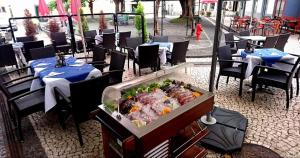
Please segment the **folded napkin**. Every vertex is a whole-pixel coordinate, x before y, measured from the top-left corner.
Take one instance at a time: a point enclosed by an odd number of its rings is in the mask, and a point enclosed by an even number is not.
[[[68,65],[68,66],[75,67],[79,67],[84,65],[86,63],[80,62],[82,63],[76,63]]]
[[[56,76],[62,74],[64,74],[64,72],[50,72],[49,74],[44,77],[49,77]]]
[[[35,66],[36,67],[46,66],[50,64],[49,63],[40,63]]]

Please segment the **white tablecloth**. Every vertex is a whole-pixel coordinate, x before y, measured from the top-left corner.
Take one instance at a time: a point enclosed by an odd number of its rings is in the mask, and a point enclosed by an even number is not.
[[[237,40],[242,39],[256,41],[265,41],[266,39],[266,37],[264,36],[237,36],[239,37],[234,36],[234,39]]]
[[[166,64],[167,60],[167,52],[172,52],[173,48],[173,43],[169,42],[161,42],[163,43],[167,43],[171,46],[169,47],[165,47],[160,45],[159,48],[159,54],[160,62],[162,65]],[[138,55],[138,46],[135,51],[135,56],[137,59]],[[144,45],[148,45],[148,43],[143,43],[145,44],[141,44]],[[158,41],[157,43],[159,43]]]
[[[24,63],[26,65],[27,63],[23,53],[22,54],[23,43],[21,42],[15,42],[17,43],[12,43],[13,48],[16,56],[17,61],[19,66],[22,67]]]
[[[240,57],[236,58],[236,60],[240,60],[240,61],[242,60],[248,63],[248,64],[245,74],[245,78],[249,78],[251,76],[253,69],[254,71],[255,66],[260,65],[263,60],[260,57],[251,55],[250,53],[249,55],[245,56],[247,57],[243,59]],[[290,63],[294,63],[296,58],[297,57],[288,54],[288,55],[283,56],[280,60],[281,61],[285,61]],[[279,68],[283,65],[280,63],[276,63],[272,65],[272,67]],[[237,52],[238,55],[241,55],[241,53],[243,50],[244,49],[239,49]]]
[[[55,99],[54,92],[54,87],[59,87],[59,88],[65,95],[69,97],[70,95],[70,86],[69,86],[71,82],[63,78],[51,78],[45,77],[42,79],[45,84],[45,112],[46,112],[53,108],[56,104],[57,103]],[[95,68],[95,69],[92,70],[86,78],[86,80],[89,79],[96,77],[98,77],[102,75],[101,71]],[[31,88],[30,90],[33,90],[38,89],[42,87],[40,79],[36,79],[32,81]],[[34,68],[34,72],[35,72],[34,76],[38,76],[39,72],[45,69],[46,68]]]

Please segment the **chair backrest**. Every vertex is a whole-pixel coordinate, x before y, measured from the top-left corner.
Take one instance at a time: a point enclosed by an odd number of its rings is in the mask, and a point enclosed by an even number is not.
[[[124,48],[126,45],[126,38],[130,38],[131,34],[131,31],[127,31],[129,32],[119,32],[119,47]]]
[[[180,42],[174,42],[173,47],[172,53],[171,56],[171,65],[177,65],[175,64],[186,62],[186,55],[189,43],[189,41],[184,41]]]
[[[138,47],[138,53],[139,67],[142,68],[153,67],[157,67],[158,61],[158,57],[159,45],[155,44],[156,45],[142,45]]]
[[[105,61],[106,57],[105,53],[105,49],[102,47],[98,45],[96,45],[95,47],[94,45],[93,52],[93,61]]]
[[[292,69],[290,74],[289,74],[287,82],[289,88],[290,87],[291,87],[293,79],[293,78],[297,72],[298,70],[299,72],[298,68],[299,70],[300,57],[298,57]]]
[[[250,31],[248,30],[243,31],[239,32],[239,36],[250,36]]]
[[[113,29],[105,29],[101,32],[104,34],[115,33],[115,30]]]
[[[284,51],[284,48],[289,38],[290,34],[291,33],[287,33],[285,34],[280,34],[277,41],[275,45],[275,48],[279,50]]]
[[[142,43],[142,37],[133,37],[129,38],[126,38],[126,46],[135,50],[137,46],[141,45]]]
[[[74,119],[79,122],[85,121],[89,119],[89,113],[97,108],[101,103],[102,94],[104,89],[108,86],[109,80],[109,76],[107,75],[102,75],[102,76],[95,78],[90,79],[72,83],[70,83],[70,90],[72,106],[72,110]]]
[[[54,32],[50,34],[51,38],[52,41],[53,39],[53,42],[56,42],[52,44],[59,45],[63,45],[67,44],[67,41],[65,32]]]
[[[230,32],[231,33],[226,33],[224,34],[225,40],[226,45],[230,45],[231,48],[235,47],[234,46],[234,42],[233,44],[234,38],[234,34]]]
[[[266,39],[264,43],[264,46],[262,47],[267,48],[274,48],[276,44],[279,37],[280,36],[269,36],[267,37],[266,38]]]
[[[54,57],[55,55],[55,50],[53,46],[45,46],[47,47],[36,48],[30,49],[30,52],[32,60],[40,59],[43,58]]]
[[[44,43],[43,40],[39,40],[41,41],[24,42],[24,43],[23,47],[25,52],[24,51],[24,56],[27,61],[28,61],[32,60],[31,53],[30,54],[30,49],[36,48],[40,48],[44,47]]]
[[[249,40],[240,40],[236,45],[237,49],[245,49],[247,45],[248,41]]]
[[[103,36],[103,42],[102,44],[104,48],[109,49],[115,49],[115,33],[104,33]]]
[[[227,44],[226,46],[222,46],[218,48],[218,50],[217,55],[219,60],[232,60],[232,56],[230,47]],[[233,63],[231,62],[225,62],[219,61],[220,71],[222,71],[222,69],[230,67],[232,67]]]
[[[126,58],[126,54],[115,51],[114,50],[111,54],[111,58],[110,63],[109,71],[118,70],[124,70],[124,67]],[[123,71],[116,73],[112,73],[110,76],[115,80],[117,80],[120,84],[122,81]]]
[[[153,36],[152,41],[155,42],[168,42],[168,36]]]
[[[0,45],[0,67],[15,65],[17,65],[17,63],[14,50],[13,49],[12,44],[2,44],[4,45]]]
[[[19,42],[25,42],[34,41],[34,37],[32,36],[26,36],[22,37],[16,37],[16,41]]]
[[[84,34],[84,37],[95,38],[96,34],[97,36],[97,31],[95,30],[88,30],[90,31],[86,31],[82,34]]]

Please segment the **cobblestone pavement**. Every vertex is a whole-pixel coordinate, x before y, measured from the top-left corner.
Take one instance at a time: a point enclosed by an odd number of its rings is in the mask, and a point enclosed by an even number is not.
[[[278,89],[272,89],[275,94],[273,95],[262,93],[258,93],[254,102],[251,103],[250,94],[246,92],[249,87],[245,86],[242,98],[238,97],[238,80],[231,79],[227,86],[225,82],[225,78],[220,79],[219,89],[215,93],[215,106],[224,108],[240,112],[248,118],[248,128],[246,133],[245,142],[262,145],[271,149],[280,154],[281,156],[295,158],[300,157],[300,135],[299,131],[300,125],[300,101],[299,97],[294,97],[291,101],[291,105],[288,111],[285,110],[285,97],[284,92]],[[59,125],[56,115],[50,112],[46,114],[40,113],[33,114],[28,117],[40,141],[45,153],[49,157],[103,157],[103,152],[101,134],[101,125],[95,121],[88,121],[80,125],[83,136],[84,144],[83,148],[79,144],[76,131],[72,119],[69,120],[65,132]],[[189,82],[204,89],[208,89],[208,79],[210,67],[209,66],[201,65],[189,69],[190,80],[185,82]],[[134,76],[131,68],[124,74],[124,80],[132,79]],[[208,158],[218,157],[222,157],[222,155],[209,151]]]

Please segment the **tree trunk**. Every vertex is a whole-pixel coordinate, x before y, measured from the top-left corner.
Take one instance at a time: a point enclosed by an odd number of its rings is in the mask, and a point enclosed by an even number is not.
[[[125,0],[121,0],[121,12],[125,12]]]
[[[91,15],[92,13],[92,18],[94,18],[93,13],[93,2],[96,0],[89,0],[88,2]]]
[[[182,15],[181,13],[180,18],[184,16],[186,13],[184,12],[186,12],[185,8],[186,4],[186,0],[179,0],[181,7],[182,11]]]
[[[160,0],[155,0],[155,10],[154,25],[154,31],[156,35],[160,35],[159,24],[158,13],[160,2]]]
[[[114,0],[115,6],[115,13],[118,13],[119,12],[120,0]]]

